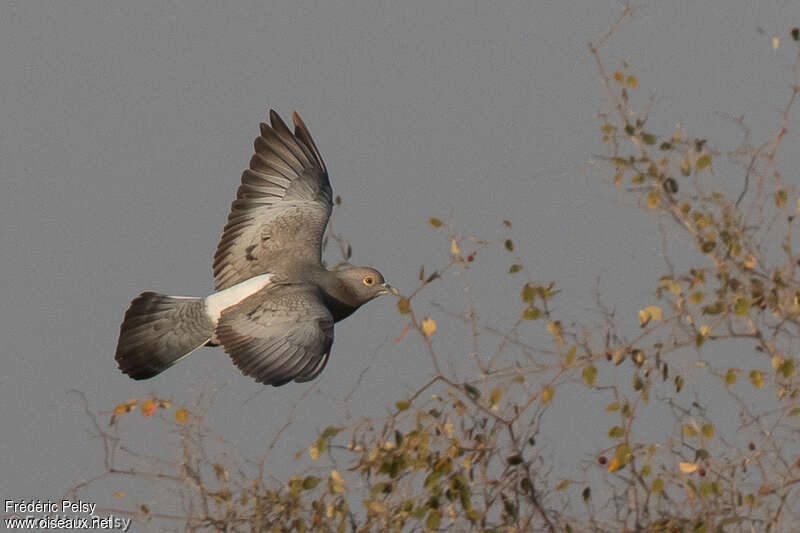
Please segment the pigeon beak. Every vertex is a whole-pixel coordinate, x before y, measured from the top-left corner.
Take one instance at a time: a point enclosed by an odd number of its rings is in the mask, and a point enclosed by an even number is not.
[[[383,289],[381,293],[386,294],[390,293],[396,295],[394,296],[399,296],[399,291],[395,288],[391,286],[387,283],[383,283],[382,285],[381,283],[382,290]]]

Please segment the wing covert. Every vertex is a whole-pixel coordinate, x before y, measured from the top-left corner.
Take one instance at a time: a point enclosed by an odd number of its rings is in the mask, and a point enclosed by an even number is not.
[[[239,369],[245,374],[264,384],[279,386],[293,380],[300,382],[309,381],[318,375],[326,365],[333,341],[333,318],[322,302],[317,287],[307,284],[279,284],[266,287],[230,310],[223,313],[216,331],[216,336]]]

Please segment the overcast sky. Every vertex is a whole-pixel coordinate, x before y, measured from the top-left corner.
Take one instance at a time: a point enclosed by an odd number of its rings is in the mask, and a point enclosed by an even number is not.
[[[261,386],[241,375],[221,349],[205,349],[150,382],[133,382],[117,370],[113,356],[121,319],[131,298],[146,289],[181,295],[206,295],[212,290],[211,259],[254,137],[271,106],[286,117],[296,108],[303,116],[330,169],[334,190],[345,202],[336,215],[337,229],[353,243],[355,263],[375,265],[401,291],[413,289],[421,262],[432,268],[446,259],[448,241],[425,224],[429,216],[450,220],[461,233],[496,239],[506,218],[514,222],[513,238],[537,281],[555,280],[564,290],[558,306],[575,314],[591,306],[598,275],[609,302],[628,312],[642,306],[663,267],[652,219],[615,195],[605,174],[589,163],[602,150],[595,114],[608,106],[586,43],[602,35],[618,15],[618,1],[500,2],[236,2],[52,2],[4,0],[0,14],[0,348],[4,370],[0,376],[0,486],[2,498],[58,498],[76,481],[99,471],[101,447],[68,389],[84,391],[94,409],[109,409],[128,398],[153,394],[187,403],[208,386],[227,384],[210,415],[212,424],[255,454],[285,420],[286,410],[309,385],[268,388],[243,405]],[[679,121],[696,136],[726,135],[732,128],[713,113],[753,116],[754,136],[770,132],[789,93],[793,47],[772,48],[772,36],[788,37],[789,26],[800,23],[800,4],[794,1],[653,2],[643,2],[633,22],[623,27],[607,56],[612,70],[624,56],[640,79],[641,91],[654,95],[654,125],[667,132]],[[381,414],[429,372],[429,363],[416,338],[394,343],[405,323],[388,296],[338,325],[331,361],[300,406],[287,448],[306,447],[314,433],[340,417],[342,399],[366,368],[354,415]],[[518,284],[499,270],[507,259],[476,261],[474,298],[482,304],[488,322],[501,326],[516,318]],[[589,426],[578,417],[562,428],[567,449]],[[433,290],[426,300],[461,304],[460,296]],[[456,360],[466,354],[448,352],[448,330],[440,329],[441,350]],[[784,146],[796,147],[798,139],[791,127]]]

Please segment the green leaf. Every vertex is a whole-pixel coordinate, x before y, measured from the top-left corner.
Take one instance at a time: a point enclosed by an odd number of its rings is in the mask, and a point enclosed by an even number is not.
[[[775,202],[777,207],[783,207],[787,204],[788,196],[787,191],[783,189],[776,191],[775,198]]]
[[[704,424],[701,428],[701,432],[704,437],[710,439],[713,437],[714,433],[714,428],[712,424]]]
[[[757,370],[752,370],[749,375],[750,381],[753,387],[760,389],[763,385],[763,376],[761,372]]]
[[[623,438],[625,434],[624,429],[619,426],[616,426],[616,425],[609,429],[607,433],[608,437],[617,439],[622,438]]]
[[[425,523],[425,530],[430,531],[435,530],[439,528],[441,516],[438,512],[431,510],[428,514]]]
[[[512,274],[516,273],[522,270],[522,265],[520,264],[513,264],[509,267],[508,271],[511,275]]]
[[[529,321],[538,319],[541,315],[541,310],[535,306],[531,305],[523,309],[522,315],[522,319]]]
[[[566,489],[569,486],[570,482],[568,479],[562,479],[557,483],[556,488],[557,492],[558,491]]]
[[[734,314],[741,317],[747,316],[750,306],[750,301],[746,298],[737,298],[734,305]]]
[[[407,314],[411,311],[409,299],[405,298],[400,298],[397,302],[397,307],[398,311],[402,314]]]
[[[308,476],[303,479],[302,485],[303,490],[309,490],[313,489],[317,486],[319,482],[319,478],[312,476]]]
[[[650,493],[654,494],[658,494],[662,492],[664,487],[664,483],[662,478],[655,478],[651,484],[650,491]]]
[[[615,452],[615,456],[618,461],[620,465],[626,465],[629,461],[629,456],[631,455],[630,446],[626,443],[620,443],[616,448]]]
[[[650,133],[643,133],[642,138],[643,142],[648,145],[654,145],[657,141],[657,140],[656,136]]]
[[[572,365],[575,360],[576,352],[576,346],[571,346],[573,347],[570,347],[566,355],[565,360],[565,366],[569,366]]]
[[[504,244],[505,249],[510,252],[513,252],[514,248],[514,244],[512,240],[510,239],[505,239]]]
[[[732,369],[728,369],[724,377],[724,382],[726,386],[731,386],[736,383],[737,378],[737,374],[735,370],[731,368]]]
[[[698,170],[702,170],[708,167],[711,163],[711,158],[710,154],[705,154],[698,158],[695,165]]]
[[[436,217],[432,217],[428,219],[428,223],[434,228],[438,228],[442,226],[442,221]]]
[[[586,487],[582,492],[582,497],[584,501],[589,501],[591,498],[591,489],[590,487]]]
[[[398,411],[403,411],[408,409],[410,405],[411,404],[407,401],[397,401],[395,405]]]
[[[779,366],[779,372],[786,378],[790,378],[795,372],[795,365],[793,359],[787,359]]]
[[[688,424],[683,426],[683,432],[684,436],[689,437],[695,437],[697,436],[697,432],[694,428],[694,427]]]
[[[507,457],[506,460],[507,464],[512,465],[518,465],[523,463],[524,461],[521,455],[518,454]]]
[[[341,428],[332,426],[328,426],[323,432],[320,437],[322,439],[327,439],[331,437],[336,436],[341,430]]]
[[[481,395],[480,391],[477,388],[470,384],[466,383],[464,383],[464,388],[466,392],[473,400],[477,400]]]
[[[534,300],[536,293],[536,287],[530,283],[526,283],[523,287],[520,294],[521,299],[525,303],[530,303]]]
[[[597,371],[596,367],[593,364],[584,368],[582,372],[582,379],[585,385],[589,387],[593,387],[595,383]]]

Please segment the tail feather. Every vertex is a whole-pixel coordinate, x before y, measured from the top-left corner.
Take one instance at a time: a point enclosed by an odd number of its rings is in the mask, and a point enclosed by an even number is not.
[[[122,372],[137,380],[150,378],[162,372],[210,340],[216,324],[207,314],[203,298],[173,297],[153,292],[144,292],[132,301],[121,326],[115,358]]]

